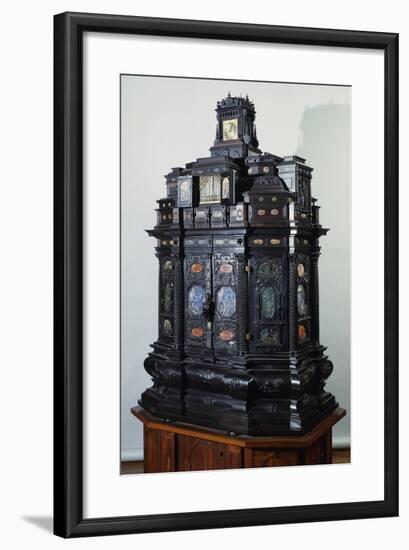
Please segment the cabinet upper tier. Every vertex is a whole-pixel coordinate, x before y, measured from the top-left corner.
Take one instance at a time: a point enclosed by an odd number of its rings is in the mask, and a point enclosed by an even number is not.
[[[198,159],[181,167],[174,168],[166,175],[167,197],[159,200],[157,228],[165,229],[170,226],[200,227],[236,227],[249,225],[275,225],[284,221],[318,224],[318,209],[311,195],[311,175],[313,169],[305,164],[305,159],[297,156],[281,157],[260,151],[256,133],[254,104],[246,97],[233,97],[229,95],[217,103],[216,111],[217,115],[216,134],[214,143],[210,150],[211,156]]]

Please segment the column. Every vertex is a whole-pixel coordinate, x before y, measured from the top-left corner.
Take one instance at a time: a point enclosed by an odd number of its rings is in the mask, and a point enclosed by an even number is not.
[[[245,355],[247,352],[247,339],[246,337],[248,329],[248,311],[249,307],[248,302],[248,282],[247,261],[245,255],[238,255],[238,270],[237,293],[237,316],[238,320],[237,325],[237,338],[239,355]]]

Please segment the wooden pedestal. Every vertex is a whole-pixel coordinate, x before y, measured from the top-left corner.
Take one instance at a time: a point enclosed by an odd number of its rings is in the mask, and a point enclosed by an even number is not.
[[[332,460],[332,428],[346,413],[345,409],[338,408],[309,432],[302,436],[279,436],[265,437],[235,436],[216,430],[207,429],[179,422],[167,422],[153,417],[140,407],[133,407],[132,412],[144,425],[144,473],[224,469],[321,464],[329,464]]]

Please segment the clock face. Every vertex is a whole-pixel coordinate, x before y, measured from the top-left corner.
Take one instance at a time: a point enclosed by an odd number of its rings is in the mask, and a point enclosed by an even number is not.
[[[231,119],[229,120],[224,120],[223,123],[223,141],[235,140],[238,139],[238,119]]]

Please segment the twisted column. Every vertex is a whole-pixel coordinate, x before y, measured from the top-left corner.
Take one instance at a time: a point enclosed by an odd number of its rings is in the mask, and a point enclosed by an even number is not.
[[[297,307],[296,298],[297,294],[296,265],[296,259],[295,254],[289,254],[289,268],[288,272],[289,280],[288,288],[289,294],[289,301],[288,299],[289,307],[288,315],[289,331],[289,349],[290,353],[295,351],[297,343],[297,332],[298,328],[297,317],[298,319],[297,311]]]
[[[314,342],[318,345],[320,340],[319,317],[319,284],[318,261],[320,254],[320,248],[317,241],[311,256],[311,297],[312,319],[312,338]]]
[[[237,300],[238,306],[237,315],[238,319],[237,326],[237,338],[239,355],[245,355],[247,352],[247,340],[246,336],[248,328],[248,274],[246,268],[246,259],[244,255],[238,255],[238,270],[237,293]]]
[[[184,299],[183,276],[183,258],[179,255],[174,258],[174,341],[175,349],[180,351],[183,349],[184,335]]]

